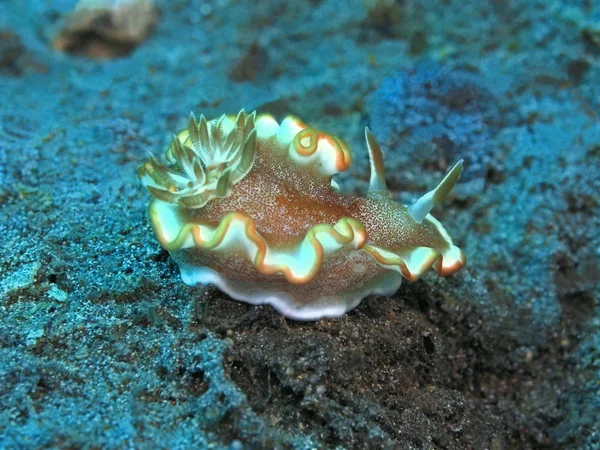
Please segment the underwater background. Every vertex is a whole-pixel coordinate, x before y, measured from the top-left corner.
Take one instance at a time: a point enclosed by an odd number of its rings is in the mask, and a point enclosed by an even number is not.
[[[600,449],[600,195],[600,2],[593,0],[324,0],[251,2],[228,0],[93,1],[0,0],[0,393],[0,449],[57,448],[220,448],[576,449]],[[268,306],[257,307],[233,301],[212,286],[189,287],[182,284],[177,266],[156,240],[147,215],[148,195],[135,173],[151,154],[163,153],[174,133],[186,127],[190,111],[212,118],[244,109],[283,118],[290,113],[345,140],[353,151],[353,166],[337,178],[343,192],[364,195],[368,186],[368,162],[363,127],[369,126],[385,152],[388,186],[396,200],[409,203],[434,186],[458,159],[465,158],[465,171],[449,199],[435,212],[468,258],[467,268],[446,279],[429,272],[418,282],[404,284],[392,298],[371,296],[344,317],[310,322],[289,321]]]

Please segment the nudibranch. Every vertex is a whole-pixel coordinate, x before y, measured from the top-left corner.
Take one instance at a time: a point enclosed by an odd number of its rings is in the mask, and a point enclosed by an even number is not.
[[[213,284],[232,298],[253,304],[270,304],[283,315],[296,320],[314,320],[324,317],[337,317],[356,307],[369,294],[391,295],[397,291],[403,278],[414,281],[432,266],[441,277],[452,274],[464,266],[465,258],[442,225],[429,211],[444,199],[458,180],[462,169],[462,159],[453,167],[437,187],[409,206],[395,203],[386,187],[382,152],[370,130],[365,130],[371,170],[369,190],[366,198],[343,195],[332,177],[348,168],[351,162],[351,153],[344,141],[304,124],[298,117],[288,116],[280,124],[270,115],[247,114],[243,110],[237,115],[223,115],[214,121],[191,115],[188,127],[175,136],[167,150],[165,166],[154,158],[137,170],[141,182],[154,197],[149,208],[151,223],[159,242],[178,264],[183,281],[188,285]]]

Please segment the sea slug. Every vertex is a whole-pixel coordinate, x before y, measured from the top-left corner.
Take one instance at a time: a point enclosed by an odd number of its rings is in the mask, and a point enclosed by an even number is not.
[[[166,152],[166,166],[153,158],[137,170],[141,182],[154,197],[149,209],[152,226],[160,243],[178,264],[185,284],[212,283],[232,298],[253,304],[270,304],[283,315],[296,320],[314,320],[324,317],[337,317],[356,307],[369,294],[391,295],[399,288],[402,279],[415,280],[431,267],[444,277],[464,267],[465,257],[438,220],[429,214],[433,207],[444,199],[458,180],[462,169],[462,159],[453,167],[437,187],[409,206],[395,203],[386,188],[382,153],[370,130],[365,130],[371,169],[369,192],[365,199],[341,194],[332,176],[347,169],[351,162],[351,151],[340,139],[308,126],[296,117],[288,116],[280,124],[270,115],[247,114],[243,110],[237,115],[224,115],[209,122],[203,115],[198,119],[191,115],[188,128],[176,135]]]

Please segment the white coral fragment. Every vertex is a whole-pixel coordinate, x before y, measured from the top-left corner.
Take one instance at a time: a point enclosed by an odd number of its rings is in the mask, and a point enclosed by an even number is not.
[[[105,59],[125,56],[131,52],[150,35],[159,17],[159,13],[153,1],[149,0],[80,0],[71,14],[65,20],[61,30],[51,44],[56,50],[83,55],[94,58]]]

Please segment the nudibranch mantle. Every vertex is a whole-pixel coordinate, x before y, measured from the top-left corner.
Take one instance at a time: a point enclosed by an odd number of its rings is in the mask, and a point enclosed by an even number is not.
[[[462,160],[455,165],[437,187],[408,207],[393,201],[386,188],[382,153],[370,130],[365,131],[371,169],[369,192],[366,198],[342,195],[331,177],[350,167],[352,153],[343,141],[305,124],[297,117],[287,116],[280,125],[271,115],[246,114],[243,110],[237,115],[224,115],[214,120],[191,116],[188,128],[176,135],[166,152],[166,166],[153,158],[137,171],[142,183],[154,196],[149,209],[152,226],[160,243],[178,264],[183,281],[188,285],[213,284],[233,298],[253,304],[270,304],[282,314],[295,320],[314,320],[324,317],[337,317],[356,307],[364,297],[373,294],[390,295],[396,292],[403,278],[415,280],[431,267],[443,277],[464,267],[465,258],[441,224],[429,212],[445,198],[459,178],[462,168]]]

